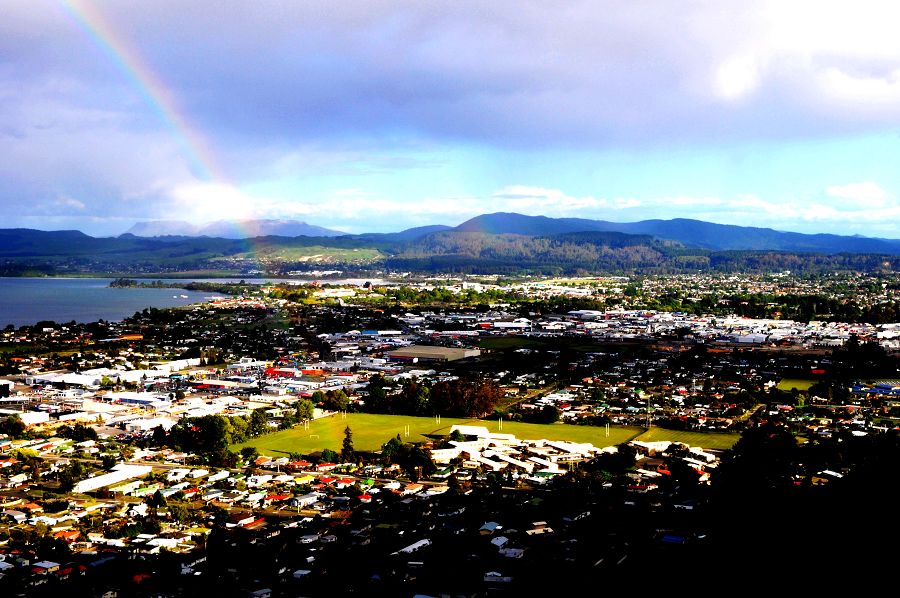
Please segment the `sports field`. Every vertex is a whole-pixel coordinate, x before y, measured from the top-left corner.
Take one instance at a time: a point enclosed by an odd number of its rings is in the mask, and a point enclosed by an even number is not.
[[[794,387],[799,391],[807,391],[816,382],[812,380],[788,378],[784,378],[777,384],[776,388],[783,391],[791,391]]]
[[[310,422],[308,431],[299,426],[293,429],[273,433],[231,447],[234,451],[246,446],[254,446],[263,454],[272,456],[294,452],[306,454],[327,449],[340,450],[345,427],[349,425],[353,435],[354,449],[365,451],[377,450],[391,438],[399,434],[404,441],[413,442],[423,441],[427,435],[447,435],[454,424],[485,426],[491,431],[513,434],[518,438],[531,439],[566,440],[574,442],[589,442],[598,447],[616,445],[631,440],[641,433],[642,429],[635,427],[611,427],[607,438],[605,428],[600,427],[559,424],[533,424],[504,421],[500,431],[498,421],[444,418],[438,423],[435,418],[349,413],[344,420],[339,414]],[[405,436],[408,425],[409,436]]]
[[[699,447],[709,449],[730,449],[741,436],[735,433],[723,433],[701,432],[682,431],[653,427],[634,439],[645,442],[668,441],[683,443],[693,447]]]
[[[338,451],[342,445],[344,428],[349,425],[353,434],[354,447],[358,450],[367,451],[378,450],[387,440],[399,434],[404,441],[415,442],[425,440],[426,435],[447,435],[454,424],[481,426],[488,427],[489,431],[508,433],[524,439],[568,440],[574,442],[589,442],[599,447],[615,445],[635,439],[646,441],[666,440],[685,443],[691,446],[714,449],[729,449],[738,440],[739,434],[693,432],[651,428],[648,432],[636,427],[611,426],[608,438],[604,427],[551,424],[544,425],[504,421],[500,431],[498,421],[444,418],[438,423],[434,418],[350,413],[344,419],[339,415],[324,418],[311,422],[308,430],[299,427],[266,435],[232,447],[234,451],[244,446],[255,446],[261,453],[272,456],[293,452],[307,454],[329,448]]]

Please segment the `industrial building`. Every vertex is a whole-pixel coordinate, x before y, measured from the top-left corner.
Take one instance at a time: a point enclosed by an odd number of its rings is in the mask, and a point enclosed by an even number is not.
[[[392,361],[401,361],[414,363],[420,360],[425,361],[433,361],[446,362],[460,360],[466,358],[480,356],[480,349],[466,348],[452,348],[436,346],[412,345],[392,351],[387,354]]]

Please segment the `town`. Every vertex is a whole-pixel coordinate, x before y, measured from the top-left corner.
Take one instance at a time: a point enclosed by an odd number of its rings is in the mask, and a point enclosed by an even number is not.
[[[711,579],[727,550],[749,551],[764,543],[777,554],[762,530],[782,536],[801,524],[772,515],[768,527],[746,532],[737,550],[726,530],[737,505],[774,512],[798,501],[818,514],[852,490],[851,483],[876,483],[896,451],[900,398],[900,325],[892,316],[900,284],[891,276],[847,275],[808,280],[786,274],[760,276],[714,275],[521,280],[439,278],[350,285],[236,285],[231,296],[172,310],[146,309],[120,322],[44,322],[0,332],[0,588],[27,596],[69,590],[84,595],[171,595],[210,590],[233,596],[314,595],[366,592],[378,595],[470,595],[529,593],[564,579],[623,587],[648,564],[675,570],[704,558]]]

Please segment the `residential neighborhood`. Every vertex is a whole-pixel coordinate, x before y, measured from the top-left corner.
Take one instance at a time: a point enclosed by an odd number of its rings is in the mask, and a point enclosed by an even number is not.
[[[722,533],[722,498],[740,485],[741,455],[749,443],[789,437],[807,459],[787,449],[781,485],[822,496],[870,471],[837,446],[878,445],[896,437],[900,389],[894,324],[813,322],[629,308],[547,310],[540,302],[524,310],[513,304],[379,308],[330,298],[295,304],[269,292],[175,310],[146,310],[120,322],[68,323],[6,329],[0,425],[0,586],[37,596],[67,588],[84,595],[177,595],[210,587],[234,596],[338,594],[361,591],[383,595],[510,595],[551,584],[535,572],[547,570],[585,582],[598,574],[621,585],[651,560],[690,563],[699,553],[714,559],[730,538]],[[444,574],[449,559],[459,573]],[[576,285],[555,288],[563,297]]]

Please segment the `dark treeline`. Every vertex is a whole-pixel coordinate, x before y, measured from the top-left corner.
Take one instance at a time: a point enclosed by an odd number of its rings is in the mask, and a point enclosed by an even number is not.
[[[791,271],[800,275],[836,271],[870,272],[900,269],[900,256],[865,253],[844,253],[836,254],[790,251],[754,250],[715,251],[642,235],[608,232],[580,232],[552,235],[497,234],[451,230],[410,238],[400,235],[366,235],[334,237],[259,237],[253,243],[262,256],[286,249],[317,246],[346,249],[376,249],[387,257],[368,266],[404,271],[510,275],[541,274],[553,275],[614,274],[670,274],[702,271],[732,273]],[[41,275],[80,272],[176,272],[194,270],[230,270],[237,265],[228,258],[246,254],[247,241],[215,238],[141,239],[137,238],[95,239],[82,234],[68,235],[35,231],[21,231],[8,237],[0,256],[0,273],[12,276]],[[284,272],[293,268],[308,268],[308,262],[274,261],[265,265],[268,273]],[[317,262],[316,268],[359,269],[360,263]]]
[[[642,296],[639,303],[646,308],[667,311],[680,311],[699,314],[735,314],[739,316],[753,318],[769,318],[809,322],[814,320],[840,322],[881,324],[895,322],[900,318],[900,301],[889,301],[865,303],[846,298],[817,294],[777,294],[758,293],[736,294],[714,294],[688,300],[680,293],[662,293]]]
[[[770,272],[789,270],[797,274],[807,275],[838,271],[856,271],[869,272],[900,269],[900,257],[871,254],[826,254],[771,251],[715,251],[686,247],[677,243],[657,240],[645,235],[617,235],[610,233],[576,233],[543,237],[535,236],[454,231],[431,234],[395,248],[393,255],[384,262],[387,267],[399,270],[438,271],[475,274],[521,274],[576,275],[600,272],[626,274],[672,274],[702,271],[729,273]]]
[[[243,280],[237,283],[225,282],[171,281],[156,280],[150,281],[141,281],[124,277],[113,279],[109,284],[109,287],[116,288],[172,288],[200,292],[212,292],[225,294],[236,295],[258,290],[258,286],[247,284]]]
[[[365,401],[365,410],[372,413],[424,416],[441,415],[451,417],[465,417],[480,418],[491,414],[501,399],[501,393],[497,385],[491,381],[470,381],[458,380],[437,382],[432,384],[422,383],[411,380],[405,382],[398,388],[390,386],[382,376],[376,376],[371,379],[367,387],[367,397]]]
[[[557,274],[593,271],[619,272],[638,268],[651,270],[666,262],[665,245],[648,237],[623,235],[610,240],[610,233],[584,233],[580,236],[541,237],[507,234],[500,235],[469,232],[442,232],[429,235],[409,243],[385,263],[389,268],[470,273],[489,273],[512,274],[523,272]]]

